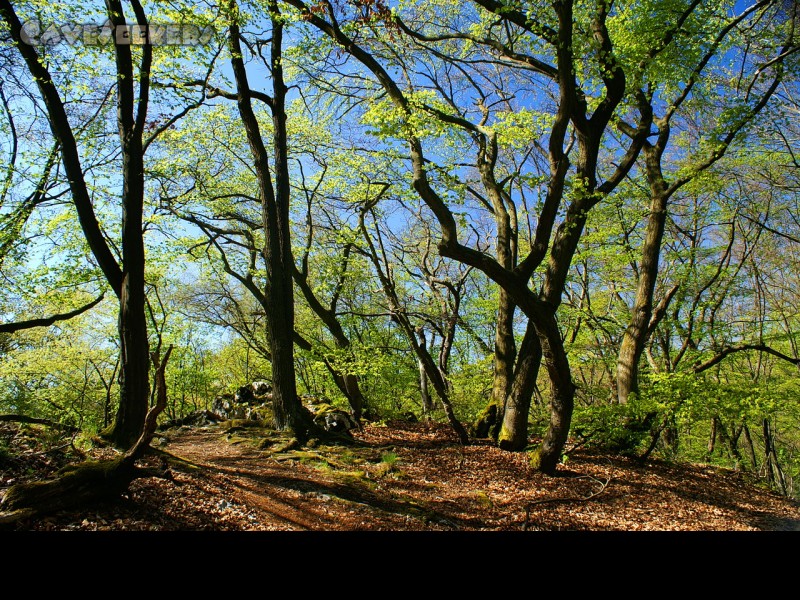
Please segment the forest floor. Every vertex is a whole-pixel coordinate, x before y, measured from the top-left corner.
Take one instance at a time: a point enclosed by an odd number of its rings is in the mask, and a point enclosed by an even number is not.
[[[800,530],[800,506],[747,481],[745,474],[710,466],[648,461],[644,466],[631,459],[582,449],[574,451],[555,477],[547,477],[530,468],[527,453],[508,453],[482,442],[461,448],[448,427],[440,424],[395,421],[354,432],[355,445],[276,450],[264,443],[265,430],[250,427],[227,430],[221,425],[161,431],[153,442],[157,452],[145,462],[164,471],[165,476],[136,479],[125,497],[82,509],[15,523],[12,529],[28,531],[103,530],[176,531],[424,531],[697,530],[714,531]],[[26,452],[20,452],[22,441],[34,439],[19,432],[32,430],[3,423],[0,438],[0,497],[11,484],[48,475],[68,459],[69,440],[55,451],[34,448],[29,440]],[[111,450],[91,451],[94,457],[108,456]]]

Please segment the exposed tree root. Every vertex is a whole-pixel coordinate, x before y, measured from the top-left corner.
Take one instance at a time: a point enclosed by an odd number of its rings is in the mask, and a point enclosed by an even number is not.
[[[56,479],[50,481],[19,484],[11,487],[0,503],[0,523],[12,523],[24,518],[35,517],[62,510],[66,510],[92,503],[118,497],[126,491],[134,478],[153,476],[152,470],[136,468],[135,463],[146,451],[156,429],[157,417],[166,406],[166,386],[164,376],[166,365],[172,349],[170,345],[162,361],[153,353],[152,359],[156,369],[157,402],[147,413],[142,434],[134,446],[118,458],[106,461],[89,461],[63,468]]]

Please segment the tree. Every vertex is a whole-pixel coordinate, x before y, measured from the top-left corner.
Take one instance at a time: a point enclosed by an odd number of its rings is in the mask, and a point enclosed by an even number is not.
[[[499,186],[494,180],[493,168],[497,160],[497,137],[482,116],[476,123],[463,115],[420,102],[405,92],[373,53],[340,26],[343,21],[360,17],[340,11],[327,2],[321,10],[314,10],[299,0],[290,0],[305,20],[321,31],[363,65],[375,78],[398,112],[410,153],[414,188],[435,215],[441,229],[440,254],[482,270],[508,294],[532,322],[541,348],[551,387],[551,421],[539,455],[539,467],[546,473],[554,473],[566,441],[573,407],[574,389],[569,364],[558,327],[556,314],[572,258],[588,211],[619,183],[632,165],[649,130],[649,116],[643,109],[638,134],[626,150],[618,166],[603,184],[597,182],[598,157],[608,124],[625,94],[625,75],[614,54],[612,41],[607,28],[608,6],[601,3],[591,15],[581,15],[595,39],[591,57],[599,72],[599,84],[603,92],[592,111],[575,74],[573,2],[556,2],[552,16],[527,15],[521,11],[488,1],[480,1],[480,5],[508,23],[508,27],[530,36],[531,44],[539,50],[550,51],[555,66],[533,56],[528,57],[529,68],[558,85],[560,97],[549,140],[550,173],[546,196],[529,254],[514,268],[460,242],[458,224],[445,198],[437,192],[430,178],[420,134],[408,125],[420,111],[469,132],[477,148],[477,167],[487,188],[498,198],[497,208],[503,204]],[[554,233],[553,228],[564,194],[571,144],[564,150],[570,123],[575,129],[578,148],[575,191],[564,220]],[[363,7],[367,14],[361,22],[391,23],[393,19],[386,6],[379,4],[373,8]],[[528,281],[549,254],[542,293],[529,290]],[[454,34],[472,43],[476,40],[468,34]]]
[[[417,358],[421,370],[433,386],[441,401],[449,422],[458,436],[460,441],[464,445],[468,444],[469,438],[467,431],[455,415],[450,397],[450,385],[447,379],[447,358],[454,334],[458,314],[456,310],[455,318],[450,320],[450,327],[443,343],[445,344],[441,362],[437,365],[427,346],[423,330],[413,325],[410,315],[398,297],[397,285],[386,257],[386,251],[380,231],[376,226],[375,231],[375,242],[366,224],[366,215],[370,213],[380,198],[382,192],[374,198],[367,200],[360,215],[359,226],[367,247],[367,253],[375,269],[388,304],[389,312],[393,321],[398,324]]]
[[[730,146],[765,107],[783,78],[782,58],[794,49],[794,30],[774,36],[760,27],[759,23],[776,23],[783,8],[778,4],[764,1],[751,4],[739,14],[729,16],[726,9],[717,15],[700,9],[697,2],[688,6],[669,36],[710,38],[707,50],[694,53],[693,60],[684,58],[681,65],[683,85],[676,86],[674,81],[656,81],[654,76],[663,72],[663,66],[657,63],[673,53],[663,53],[656,62],[647,56],[639,65],[642,70],[642,93],[652,113],[654,104],[666,104],[662,115],[654,115],[657,137],[654,142],[646,141],[643,148],[644,171],[650,190],[650,208],[637,272],[638,284],[630,322],[620,344],[616,381],[618,401],[624,404],[631,393],[638,393],[638,365],[649,335],[662,317],[677,288],[673,287],[661,300],[654,315],[654,291],[659,269],[660,251],[671,197],[723,157]],[[683,167],[674,173],[672,182],[665,173],[663,164],[671,136],[675,136],[673,124],[685,103],[697,120],[704,119],[702,133],[715,141],[709,144],[698,143],[699,152],[679,157]],[[730,78],[738,72],[737,91],[741,92],[738,97],[729,91],[714,103],[715,117],[701,117],[719,75],[706,72],[721,68],[711,62],[720,53],[726,53],[725,61],[732,61],[731,54],[740,61],[740,67],[721,74]],[[688,100],[697,86],[699,95],[705,96],[702,103]],[[636,135],[635,129],[622,124],[622,130],[632,137]],[[774,56],[763,56],[782,40]],[[750,52],[737,51],[746,46]],[[725,104],[720,116],[720,102]],[[756,45],[764,43],[764,51]]]
[[[313,427],[310,416],[301,404],[297,395],[294,368],[294,324],[293,261],[289,220],[290,188],[286,120],[286,85],[284,81],[282,58],[283,20],[277,0],[267,1],[268,20],[271,27],[270,56],[267,66],[271,76],[272,96],[262,97],[272,114],[272,133],[273,151],[272,162],[262,140],[261,131],[252,103],[254,95],[250,87],[241,44],[240,13],[236,1],[232,0],[226,4],[231,65],[236,83],[238,108],[253,159],[253,166],[258,182],[265,239],[266,284],[264,292],[265,303],[269,307],[266,319],[272,366],[273,390],[273,404],[276,426],[280,429],[291,429],[299,437],[305,437]]]
[[[145,249],[143,233],[145,186],[145,152],[155,138],[188,112],[199,105],[199,101],[190,104],[177,113],[155,124],[148,121],[153,61],[153,46],[149,43],[141,45],[140,52],[134,53],[131,45],[115,37],[113,45],[115,66],[114,72],[119,139],[120,169],[116,176],[120,179],[121,235],[119,244],[121,256],[117,258],[98,219],[81,157],[80,141],[72,124],[57,80],[35,47],[22,40],[22,22],[11,2],[3,1],[0,8],[12,40],[37,86],[44,102],[52,134],[60,147],[62,161],[82,230],[93,256],[119,302],[119,326],[121,365],[119,372],[120,400],[115,421],[107,436],[118,446],[130,447],[139,439],[148,409],[150,360],[145,305]],[[108,0],[104,8],[110,24],[115,28],[126,28],[125,10],[121,0]],[[148,18],[139,0],[132,0],[129,4],[137,24],[146,29]]]

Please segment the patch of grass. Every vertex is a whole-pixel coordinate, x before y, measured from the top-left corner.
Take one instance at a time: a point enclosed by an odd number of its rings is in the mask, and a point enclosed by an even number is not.
[[[400,477],[402,473],[397,467],[399,460],[399,458],[397,454],[393,452],[386,452],[381,455],[381,460],[376,469],[376,473],[377,477],[383,477],[392,474],[396,477]]]
[[[397,463],[399,459],[398,455],[393,452],[387,452],[382,454],[381,458],[381,462],[387,465],[392,469],[394,468]]]
[[[353,465],[363,461],[362,459],[355,454],[349,449],[346,449],[341,452],[339,458],[341,462],[347,465]]]
[[[334,470],[330,463],[324,459],[314,459],[316,460],[301,459],[300,462],[321,471],[329,472]]]

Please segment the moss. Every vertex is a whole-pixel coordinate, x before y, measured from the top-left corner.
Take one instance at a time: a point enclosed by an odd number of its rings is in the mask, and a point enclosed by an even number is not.
[[[386,463],[379,463],[374,470],[374,477],[381,478],[386,476],[392,472],[393,467]]]
[[[530,467],[536,470],[539,470],[541,466],[541,446],[537,446],[529,452],[529,463]]]
[[[235,435],[230,435],[225,439],[232,445],[236,445],[250,442],[252,439]]]
[[[0,504],[0,510],[10,512],[30,509],[36,514],[42,514],[84,505],[93,501],[115,497],[124,492],[137,473],[130,463],[125,463],[121,457],[115,460],[98,462],[90,461],[65,467],[59,471],[59,478],[49,481],[20,484],[11,487]]]
[[[257,445],[258,449],[263,450],[267,449],[276,444],[279,441],[269,437],[264,437],[259,441]]]
[[[294,449],[300,446],[299,442],[296,437],[292,437],[279,444],[274,448],[274,452],[279,453],[286,452]]]
[[[504,446],[510,445],[512,438],[512,434],[505,425],[503,422],[500,430],[497,440],[499,446],[505,449]]]
[[[490,403],[481,413],[473,424],[472,429],[472,435],[476,438],[491,438],[497,440],[500,424],[498,415],[502,412],[496,403]]]
[[[355,471],[351,471],[337,472],[337,477],[346,480],[351,480],[355,481],[360,482],[368,478],[367,472],[363,470],[357,470]]]
[[[478,502],[482,507],[487,508],[493,508],[494,504],[488,493],[479,489],[478,491],[475,491],[475,496]]]
[[[497,443],[500,448],[507,451],[520,451],[525,449],[525,444],[526,440],[517,440],[511,431],[503,425],[501,428],[500,433],[497,439]]]

